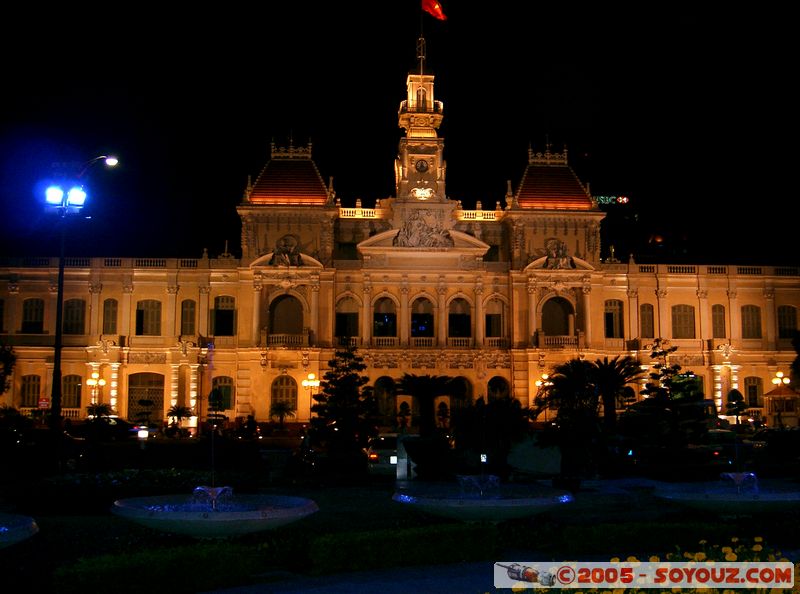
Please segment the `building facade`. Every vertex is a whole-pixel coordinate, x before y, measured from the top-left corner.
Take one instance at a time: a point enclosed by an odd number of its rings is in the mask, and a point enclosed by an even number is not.
[[[304,383],[311,373],[320,378],[341,341],[357,345],[386,419],[393,419],[404,396],[394,389],[403,373],[457,377],[452,394],[441,399],[452,409],[482,397],[510,394],[528,406],[536,395],[536,381],[558,364],[577,357],[592,360],[630,354],[649,364],[649,346],[659,337],[679,348],[672,356],[722,408],[729,389],[741,390],[752,413],[773,424],[797,425],[796,399],[764,399],[777,372],[787,373],[796,354],[791,346],[800,305],[800,267],[780,266],[641,264],[600,259],[600,228],[605,214],[570,166],[567,151],[531,151],[518,185],[494,204],[467,210],[447,195],[444,141],[437,131],[444,116],[443,103],[434,97],[434,76],[421,69],[407,77],[407,93],[396,114],[402,134],[395,162],[396,195],[378,201],[374,208],[344,207],[317,170],[310,147],[272,147],[271,158],[245,191],[237,210],[241,220],[241,259],[225,253],[215,258],[66,258],[63,305],[62,404],[65,417],[83,418],[90,402],[108,403],[122,417],[136,419],[144,401],[152,402],[152,418],[165,417],[172,405],[184,405],[205,416],[209,391],[218,389],[228,417],[269,420],[271,403],[286,402],[296,409],[298,422],[309,420],[314,387]],[[52,382],[58,267],[56,258],[3,258],[0,262],[0,340],[13,347],[18,357],[9,389],[0,401],[28,413],[49,406]],[[106,384],[89,386],[92,375]]]

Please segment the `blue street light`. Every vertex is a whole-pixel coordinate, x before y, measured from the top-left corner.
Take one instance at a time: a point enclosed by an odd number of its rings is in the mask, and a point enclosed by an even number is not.
[[[62,401],[62,383],[61,360],[63,341],[63,299],[65,256],[65,219],[68,214],[74,214],[80,211],[86,203],[87,193],[80,179],[92,165],[103,160],[108,167],[115,167],[118,163],[118,159],[108,155],[101,155],[82,164],[77,175],[67,183],[50,185],[45,191],[45,200],[47,205],[55,209],[60,218],[60,247],[58,267],[57,295],[56,306],[56,323],[54,345],[54,357],[51,396],[51,423],[54,428],[60,429],[61,425]]]

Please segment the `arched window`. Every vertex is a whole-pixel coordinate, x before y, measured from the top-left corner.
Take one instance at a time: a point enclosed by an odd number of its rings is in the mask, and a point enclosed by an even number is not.
[[[393,301],[387,297],[383,297],[376,301],[373,312],[373,336],[378,337],[397,337],[396,314],[395,305]]]
[[[70,335],[81,335],[85,333],[85,314],[86,304],[83,299],[69,299],[64,302],[63,317],[63,333]]]
[[[797,329],[797,310],[795,306],[783,305],[777,308],[778,328],[778,338],[783,339],[789,339],[793,338]]]
[[[712,338],[726,338],[727,335],[726,330],[725,306],[720,304],[714,304],[712,307]]]
[[[464,298],[456,298],[451,301],[449,305],[448,320],[448,337],[471,337],[472,333],[471,328],[471,317],[469,304]]]
[[[161,331],[160,327],[161,319],[161,302],[157,300],[142,300],[137,303],[136,316],[136,336],[161,336]]]
[[[749,407],[757,408],[764,406],[763,399],[763,382],[760,377],[750,376],[743,379],[745,401]]]
[[[761,321],[761,311],[760,307],[753,305],[745,305],[741,307],[742,329],[742,339],[758,339],[762,338]]]
[[[348,339],[360,336],[359,325],[359,306],[355,299],[351,297],[345,297],[338,301],[336,306],[335,329],[335,337],[342,339]]]
[[[39,375],[26,375],[21,377],[21,407],[31,407],[36,408],[39,404],[41,379]]]
[[[489,381],[487,385],[487,401],[497,399],[501,399],[510,396],[510,390],[508,380],[499,376],[494,376]]]
[[[62,388],[62,407],[67,408],[81,408],[81,394],[82,378],[78,375],[67,375],[63,377]]]
[[[232,409],[235,401],[234,386],[233,378],[226,376],[215,376],[212,381],[212,391],[215,391],[219,399],[217,407],[218,410],[225,410]]]
[[[567,336],[570,332],[570,320],[574,315],[574,311],[570,302],[561,297],[553,297],[544,303],[542,310],[542,329],[546,336]]]
[[[684,304],[672,306],[672,339],[693,339],[696,337],[695,330],[695,312],[693,306]]]
[[[43,322],[44,320],[44,300],[37,298],[25,299],[23,303],[23,316],[21,329],[22,333],[33,334],[40,334],[44,332]]]
[[[486,304],[485,313],[485,338],[500,338],[504,337],[504,303],[499,299],[492,299]]]
[[[117,332],[118,300],[111,298],[103,300],[103,328],[102,333],[112,335],[117,334]]]
[[[427,298],[418,298],[413,303],[411,307],[411,337],[432,337],[435,335],[434,330],[434,316],[432,303]]]
[[[620,300],[605,300],[605,338],[623,338],[623,302]]]
[[[273,404],[284,403],[293,410],[297,410],[298,399],[297,394],[297,383],[291,376],[281,374],[272,382],[271,393],[271,401]]]
[[[655,338],[654,306],[648,303],[640,304],[640,336],[643,338]]]
[[[234,336],[235,332],[235,298],[231,296],[217,296],[214,301],[214,309],[212,313],[211,324],[211,334],[217,336]]]
[[[384,425],[392,425],[396,422],[397,408],[397,400],[395,382],[391,377],[386,376],[382,376],[375,381],[374,388],[374,394],[379,414]]]
[[[301,303],[297,298],[292,295],[281,295],[271,302],[269,309],[269,333],[272,335],[299,335],[303,333],[303,308]]]
[[[194,300],[186,299],[181,302],[180,334],[183,336],[191,336],[195,335],[196,325],[196,303]]]

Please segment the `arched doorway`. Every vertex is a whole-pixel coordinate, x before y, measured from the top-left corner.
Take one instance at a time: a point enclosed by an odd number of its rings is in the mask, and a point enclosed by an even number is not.
[[[491,400],[506,398],[510,395],[510,387],[507,379],[499,376],[494,376],[489,381],[487,385],[487,402]]]
[[[298,299],[291,295],[282,295],[271,302],[269,310],[269,334],[302,334],[303,330],[303,309],[302,305]]]
[[[133,422],[139,422],[148,417],[151,421],[160,420],[164,417],[164,376],[160,374],[147,372],[131,374],[128,379],[128,410],[127,419]]]

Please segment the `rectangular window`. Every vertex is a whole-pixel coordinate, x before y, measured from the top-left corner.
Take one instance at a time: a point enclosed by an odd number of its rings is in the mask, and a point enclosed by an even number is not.
[[[21,388],[21,403],[23,407],[28,407],[37,408],[39,404],[40,388],[40,376],[36,375],[27,375],[22,377]]]
[[[469,314],[463,314],[451,313],[448,317],[448,336],[455,338],[466,338],[471,337],[471,318]]]
[[[212,314],[211,324],[212,328],[212,334],[216,336],[233,336],[235,333],[235,301],[233,297],[227,296],[220,296],[215,299],[215,308]]]
[[[754,305],[746,305],[741,307],[742,327],[742,339],[758,339],[762,338],[761,323],[761,311],[759,307]]]
[[[76,375],[68,375],[63,377],[62,388],[62,407],[67,408],[80,408],[80,393],[82,380],[80,376]]]
[[[499,338],[503,336],[502,331],[502,315],[495,313],[493,314],[485,314],[485,337],[490,338]]]
[[[677,305],[672,307],[672,339],[693,339],[696,337],[695,332],[695,322],[694,307],[687,305]]]
[[[654,321],[654,308],[652,304],[642,304],[640,307],[640,336],[643,338],[655,338]]]
[[[726,338],[726,330],[725,309],[724,305],[716,304],[712,306],[712,338]]]
[[[40,334],[44,332],[43,322],[44,320],[44,301],[41,299],[26,299],[23,304],[23,317],[21,329],[22,333],[33,334]]]
[[[181,316],[180,335],[191,336],[195,334],[196,304],[194,300],[183,300],[181,306]]]
[[[373,313],[373,336],[378,337],[397,337],[396,319],[396,315],[393,313]]]
[[[778,338],[783,339],[790,339],[794,337],[797,329],[797,319],[796,308],[792,306],[779,306],[777,310],[778,324]]]
[[[221,376],[214,378],[212,393],[209,397],[209,410],[227,410],[233,408],[233,380],[229,377]]]
[[[117,334],[117,322],[118,302],[114,299],[106,299],[103,304],[103,334],[107,334],[112,335]]]
[[[605,302],[605,338],[623,338],[623,321],[622,317],[623,307],[622,301],[618,300],[609,300]]]
[[[154,300],[144,300],[137,303],[136,318],[136,335],[143,336],[160,336],[161,308],[161,302]]]
[[[337,312],[335,319],[335,337],[346,337],[350,338],[359,336],[358,321],[358,313],[347,313]]]
[[[70,335],[81,335],[85,333],[85,301],[81,299],[71,299],[64,302],[63,317],[63,333]]]
[[[434,326],[433,328],[434,321],[433,314],[423,313],[416,313],[411,315],[411,337],[434,337]]]

